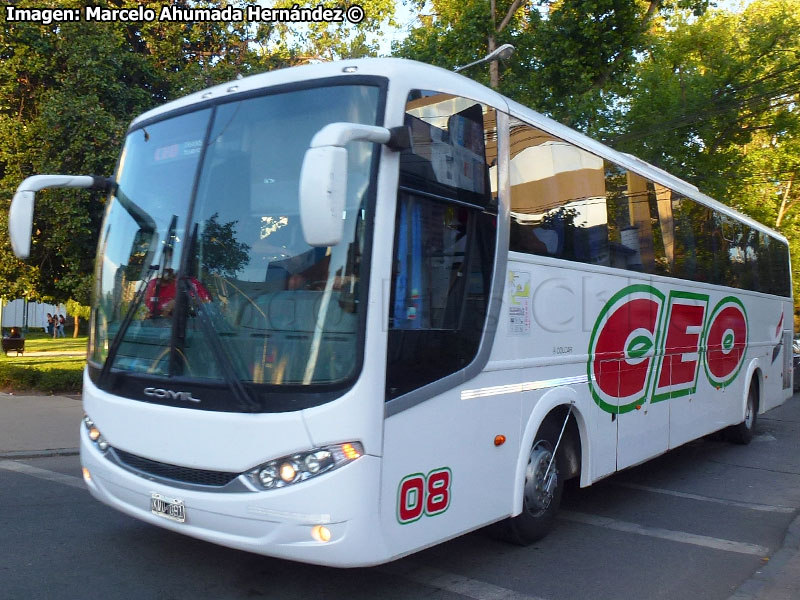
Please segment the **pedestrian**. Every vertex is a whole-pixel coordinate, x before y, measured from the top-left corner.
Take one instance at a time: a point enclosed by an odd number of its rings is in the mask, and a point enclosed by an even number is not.
[[[54,332],[54,319],[51,313],[47,313],[47,322],[46,333],[51,336],[53,336]]]
[[[65,324],[65,318],[62,313],[58,315],[57,330],[57,337],[64,338],[65,336],[64,328]]]

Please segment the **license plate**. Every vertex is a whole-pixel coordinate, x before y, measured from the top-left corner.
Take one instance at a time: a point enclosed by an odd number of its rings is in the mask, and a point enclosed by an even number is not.
[[[184,503],[182,500],[166,497],[160,494],[152,492],[150,502],[151,512],[156,515],[167,519],[181,523],[185,522],[186,518],[186,512]]]

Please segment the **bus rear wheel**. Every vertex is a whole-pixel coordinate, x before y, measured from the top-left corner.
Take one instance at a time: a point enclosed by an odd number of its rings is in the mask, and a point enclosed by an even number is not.
[[[745,410],[745,417],[743,422],[728,429],[728,439],[732,442],[745,445],[750,443],[753,438],[757,424],[758,400],[758,393],[757,382],[754,378],[749,390]]]
[[[524,476],[523,489],[523,510],[519,515],[506,521],[506,537],[515,544],[527,545],[542,539],[552,528],[560,505],[564,484],[563,475],[566,471],[560,450],[555,457],[552,456],[558,439],[559,431],[552,422],[545,422],[537,434],[530,453]]]

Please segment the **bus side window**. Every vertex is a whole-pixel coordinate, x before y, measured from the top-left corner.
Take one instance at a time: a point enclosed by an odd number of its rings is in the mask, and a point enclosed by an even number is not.
[[[474,101],[446,94],[416,91],[410,94],[406,108],[406,122],[411,130],[411,148],[403,151],[400,158],[400,175],[395,224],[392,282],[389,316],[389,344],[387,356],[386,401],[448,376],[466,367],[475,358],[485,326],[494,259],[497,222],[495,173],[496,153],[496,119],[492,110]]]
[[[510,250],[595,264],[608,264],[607,223],[602,159],[588,152],[518,120],[511,118],[510,129],[511,161],[511,213]]]
[[[610,266],[652,274],[669,275],[672,269],[672,258],[673,227],[671,207],[663,201],[664,190],[654,182],[605,160],[605,180],[609,227],[609,249],[611,257]]]

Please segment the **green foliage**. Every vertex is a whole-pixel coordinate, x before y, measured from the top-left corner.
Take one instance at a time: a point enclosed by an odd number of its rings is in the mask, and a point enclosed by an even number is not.
[[[684,13],[675,16],[670,25],[654,34],[646,54],[634,69],[625,94],[619,97],[612,123],[605,133],[614,146],[641,157],[697,185],[703,191],[783,233],[789,240],[796,273],[800,272],[800,142],[800,6],[799,0],[756,0],[741,13],[713,10],[698,18]],[[795,297],[800,304],[800,277],[795,276]]]
[[[633,0],[541,0],[535,3],[516,0],[496,0],[494,16],[490,0],[432,0],[432,14],[420,16],[420,25],[411,31],[406,39],[394,46],[395,54],[450,68],[471,62],[485,55],[491,47],[511,42],[517,49],[512,57],[499,66],[497,88],[504,94],[574,127],[585,130],[597,129],[597,115],[606,110],[614,92],[621,86],[640,52],[645,48],[652,28],[665,15],[672,14],[682,3],[698,13],[703,13],[707,4],[706,0],[673,2]],[[488,85],[491,66],[482,66],[465,74]],[[427,5],[419,1],[418,10]]]
[[[75,357],[54,357],[50,359],[43,357],[17,357],[12,354],[8,357],[0,355],[0,388],[18,390],[33,390],[51,393],[72,393],[81,391],[83,368],[85,364],[85,358]]]
[[[70,22],[47,25],[5,21],[5,10],[0,15],[0,288],[3,296],[58,302],[71,298],[83,305],[89,305],[94,258],[104,199],[81,190],[50,190],[37,195],[30,260],[24,263],[13,257],[7,237],[8,204],[16,188],[27,175],[50,173],[111,175],[128,125],[134,116],[164,102],[237,76],[301,63],[309,59],[376,54],[375,39],[382,24],[392,19],[394,4],[391,0],[368,0],[361,3],[367,16],[361,25],[342,24],[297,26],[263,23],[257,26],[244,22],[174,22],[126,23]],[[253,3],[240,0],[221,2],[182,0],[155,0],[145,4],[157,14],[168,5],[186,9],[231,6],[242,8]],[[136,0],[101,0],[91,4],[105,8],[137,8]],[[58,4],[64,8],[84,8],[84,2],[67,0]],[[32,7],[37,3],[20,3]]]
[[[91,314],[91,307],[88,305],[83,305],[72,299],[68,299],[66,303],[66,310],[68,314],[77,317],[81,319],[88,320]]]
[[[363,8],[364,20],[356,26],[346,20],[340,23],[313,22],[300,24],[284,23],[272,24],[266,46],[273,51],[278,51],[283,47],[291,56],[301,60],[315,59],[328,60],[374,56],[378,55],[378,43],[383,34],[386,25],[394,26],[395,0],[361,0],[353,3],[329,2],[316,2],[301,6],[316,6],[320,4],[330,8],[346,6],[357,4]],[[274,3],[276,8],[291,8],[297,5],[296,0],[280,0]]]

